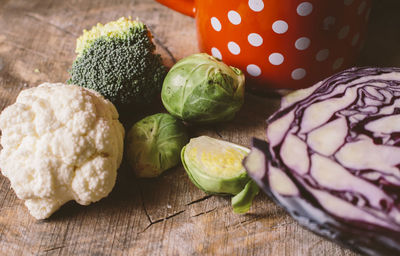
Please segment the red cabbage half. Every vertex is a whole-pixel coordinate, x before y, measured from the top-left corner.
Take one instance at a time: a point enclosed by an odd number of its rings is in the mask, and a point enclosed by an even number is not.
[[[254,139],[252,151],[243,163],[249,174],[272,199],[282,206],[301,224],[316,233],[362,253],[373,255],[400,255],[400,68],[351,68],[326,79],[307,89],[297,91],[285,97],[279,110],[268,119],[267,142]]]

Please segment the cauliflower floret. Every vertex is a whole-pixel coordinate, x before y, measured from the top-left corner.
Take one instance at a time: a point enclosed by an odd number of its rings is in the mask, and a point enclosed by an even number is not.
[[[118,120],[118,113],[113,104],[94,91],[73,85],[44,83],[40,86],[22,91],[16,99],[16,103],[6,108],[0,115],[0,128],[2,132],[1,143],[3,148],[0,154],[0,165],[3,175],[9,179],[18,198],[23,199],[32,216],[38,219],[43,219],[48,217],[62,205],[68,201],[74,200],[83,205],[87,205],[107,196],[114,186],[118,168],[122,160],[123,148],[124,128]]]

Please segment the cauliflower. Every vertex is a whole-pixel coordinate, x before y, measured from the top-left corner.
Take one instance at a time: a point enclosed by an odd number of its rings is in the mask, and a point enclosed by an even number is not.
[[[18,198],[25,200],[25,204],[31,215],[37,219],[43,219],[48,217],[67,201],[74,200],[82,205],[87,205],[106,197],[111,191],[115,183],[118,168],[122,160],[123,148],[124,128],[118,120],[118,113],[113,104],[94,91],[73,85],[44,83],[40,86],[22,91],[16,99],[16,103],[6,108],[0,115],[0,128],[2,132],[1,143],[3,148],[0,154],[0,165],[3,175],[8,178]]]

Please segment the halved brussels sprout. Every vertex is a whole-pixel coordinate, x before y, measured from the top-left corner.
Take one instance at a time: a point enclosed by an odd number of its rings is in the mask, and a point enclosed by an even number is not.
[[[156,177],[166,170],[175,166],[180,162],[180,152],[182,148],[188,141],[188,137],[184,126],[181,121],[168,114],[162,113],[157,114],[146,117],[135,124],[130,130],[127,135],[127,153],[128,161],[137,177]]]
[[[243,104],[244,98],[244,86],[245,78],[243,73],[238,69],[227,65],[221,61],[205,53],[191,55],[181,60],[174,65],[168,73],[164,81],[161,94],[162,102],[169,113],[176,117],[188,122],[201,123],[209,123],[227,121],[233,118],[236,112],[240,109]]]
[[[201,136],[196,138],[191,139],[189,143],[182,149],[181,158],[183,165],[190,179],[197,187],[210,194],[231,195],[235,195],[232,199],[232,205],[235,213],[244,213],[248,211],[254,197],[259,191],[258,186],[252,181],[243,167],[242,162],[249,152],[249,149],[232,143],[205,136]]]

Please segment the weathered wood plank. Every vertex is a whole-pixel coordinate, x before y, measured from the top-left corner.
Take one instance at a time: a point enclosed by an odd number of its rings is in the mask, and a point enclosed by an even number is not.
[[[64,206],[46,221],[36,221],[30,216],[22,203],[9,188],[9,183],[4,177],[0,176],[0,255],[244,255],[357,255],[323,239],[302,228],[281,209],[274,204],[264,195],[257,196],[249,215],[236,215],[232,213],[229,198],[208,196],[191,184],[182,167],[174,168],[158,179],[146,180],[135,179],[127,166],[123,164],[119,171],[117,184],[109,197],[87,207],[80,206],[72,202]],[[122,16],[138,17],[150,27],[158,47],[157,51],[162,55],[167,65],[171,66],[174,61],[197,51],[194,20],[172,11],[151,0],[86,1],[80,0],[57,1],[53,0],[2,0],[0,4],[0,110],[12,103],[20,90],[48,81],[65,81],[68,77],[67,71],[74,57],[75,40],[83,28],[89,28],[99,22],[104,23]],[[264,138],[265,118],[278,108],[279,100],[251,95],[247,95],[245,105],[233,122],[217,126],[199,127],[188,127],[192,136],[206,134],[248,146],[252,136]],[[396,0],[386,0],[376,5],[379,12],[371,16],[389,31],[391,49],[383,48],[386,39],[370,36],[359,64],[400,65],[400,53],[391,53],[390,62],[384,58],[399,45],[400,37],[396,32],[399,24],[395,11],[400,5]],[[384,35],[380,27],[373,25],[371,34]],[[382,14],[387,9],[390,15]],[[380,45],[379,51],[374,50]]]

